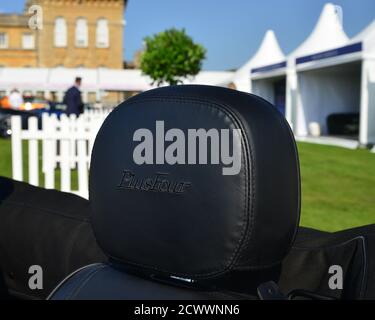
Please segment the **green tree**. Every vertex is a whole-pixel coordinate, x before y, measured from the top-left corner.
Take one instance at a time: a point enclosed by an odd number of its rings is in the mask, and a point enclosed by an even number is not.
[[[171,85],[175,85],[182,82],[182,79],[191,76],[198,74],[201,69],[202,61],[205,57],[206,53],[206,49],[202,45],[194,43],[191,37],[186,34],[184,29],[179,30],[173,28],[144,39],[145,43],[145,50],[141,56],[141,68],[142,72],[150,77],[158,86],[164,83]]]

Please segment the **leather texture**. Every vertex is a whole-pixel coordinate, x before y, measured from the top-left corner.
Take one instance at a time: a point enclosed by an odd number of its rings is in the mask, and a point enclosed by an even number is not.
[[[184,287],[147,279],[126,273],[111,267],[106,264],[95,264],[84,268],[78,271],[65,281],[53,292],[49,298],[51,300],[242,300],[255,298],[248,295],[239,294],[234,292],[223,292],[219,290],[204,290]]]
[[[175,86],[156,89],[140,94],[118,106],[107,118],[97,136],[93,151],[90,175],[90,198],[93,213],[92,222],[97,241],[105,253],[113,260],[152,272],[195,279],[209,279],[236,269],[256,269],[277,264],[284,258],[294,239],[299,221],[300,205],[300,183],[298,157],[294,139],[286,120],[272,105],[259,97],[223,88],[204,86]],[[155,121],[165,121],[165,131],[172,128],[182,129],[186,136],[189,129],[240,129],[242,133],[242,149],[241,170],[238,175],[223,176],[221,165],[162,165],[154,164],[137,165],[133,158],[133,151],[137,144],[133,139],[134,132],[141,128],[148,128],[155,134]],[[169,182],[188,182],[191,186],[182,194],[123,189],[119,188],[125,171],[130,171],[139,179],[153,178],[157,173],[165,173]]]
[[[212,284],[239,272],[257,272],[278,266],[289,251],[296,235],[300,212],[300,182],[298,156],[294,138],[286,120],[271,104],[256,96],[218,87],[188,85],[159,88],[138,95],[119,105],[107,118],[97,135],[92,155],[90,175],[90,199],[92,214],[92,224],[98,244],[113,263],[149,278],[179,278],[193,280],[198,283],[208,282]],[[138,143],[133,141],[133,136],[137,129],[146,128],[153,132],[155,138],[155,121],[164,121],[165,131],[174,128],[181,129],[187,137],[189,129],[241,130],[241,171],[235,175],[222,175],[223,164],[135,164],[133,157],[133,152]],[[109,264],[85,268],[66,280],[52,295],[52,299],[149,299],[208,299],[209,295],[175,287],[173,284],[161,284],[120,271]],[[160,174],[168,186],[182,182],[189,186],[182,192],[177,192],[172,188],[159,188],[152,190],[143,187],[145,182]],[[130,173],[134,179],[132,187],[124,185],[124,176]]]

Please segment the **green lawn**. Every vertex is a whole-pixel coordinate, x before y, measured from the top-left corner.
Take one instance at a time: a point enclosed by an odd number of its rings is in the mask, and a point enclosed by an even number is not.
[[[334,147],[299,143],[298,146],[301,166],[302,186],[302,206],[301,225],[308,226],[329,231],[343,230],[343,229],[375,223],[375,155],[366,150],[350,150]]]
[[[298,146],[300,158],[302,181],[302,210],[301,225],[324,230],[335,231],[363,225],[375,223],[375,155],[366,150],[350,150],[327,146],[299,143]],[[11,159],[10,140],[0,139],[0,175],[11,177]],[[72,187],[76,188],[76,175],[75,172],[72,176]],[[59,184],[59,171],[56,175],[57,187]],[[24,171],[27,178],[27,167]],[[44,181],[42,176],[39,181]]]
[[[11,139],[4,139],[0,138],[0,176],[12,177],[11,152]],[[78,190],[78,182],[77,171],[73,170],[71,174],[71,186],[72,190]],[[55,187],[60,190],[60,171],[58,168],[55,172]],[[24,181],[28,181],[28,171],[27,160],[23,164],[23,169]],[[26,141],[23,141],[23,155],[24,159],[29,159],[28,158],[28,145]],[[43,186],[44,184],[44,176],[39,169],[40,175],[39,173],[39,184]],[[41,148],[41,142],[39,145],[39,167],[40,169],[42,165]]]
[[[12,176],[11,159],[11,145],[10,140],[0,139],[0,175],[3,176],[10,177]]]

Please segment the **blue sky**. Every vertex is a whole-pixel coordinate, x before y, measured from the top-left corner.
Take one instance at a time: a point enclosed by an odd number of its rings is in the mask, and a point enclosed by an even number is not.
[[[145,36],[156,33],[170,27],[185,28],[188,34],[207,48],[207,58],[204,64],[204,70],[223,70],[237,68],[247,61],[257,49],[267,29],[274,29],[284,52],[289,53],[295,48],[308,36],[316,22],[326,0],[199,0],[184,1],[180,0],[130,0],[125,15],[127,23],[124,36],[125,42],[124,55],[127,60],[131,60],[135,51],[142,47],[142,40]],[[344,11],[344,26],[348,35],[352,36],[359,32],[375,18],[375,0],[337,0],[333,2],[342,6]],[[0,12],[21,12],[24,5],[24,0],[0,0]]]

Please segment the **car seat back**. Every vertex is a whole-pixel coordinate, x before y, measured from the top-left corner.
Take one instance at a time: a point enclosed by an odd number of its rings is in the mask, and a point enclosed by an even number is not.
[[[300,181],[297,151],[293,135],[286,120],[271,104],[256,96],[223,88],[204,86],[176,86],[154,89],[138,95],[122,103],[109,115],[97,135],[92,155],[90,175],[90,198],[92,213],[92,223],[97,242],[109,259],[109,264],[90,266],[69,277],[51,297],[60,299],[147,298],[225,298],[232,294],[255,294],[259,284],[268,281],[277,281],[281,263],[293,243],[299,222],[300,206]],[[245,277],[248,286],[242,285]]]

